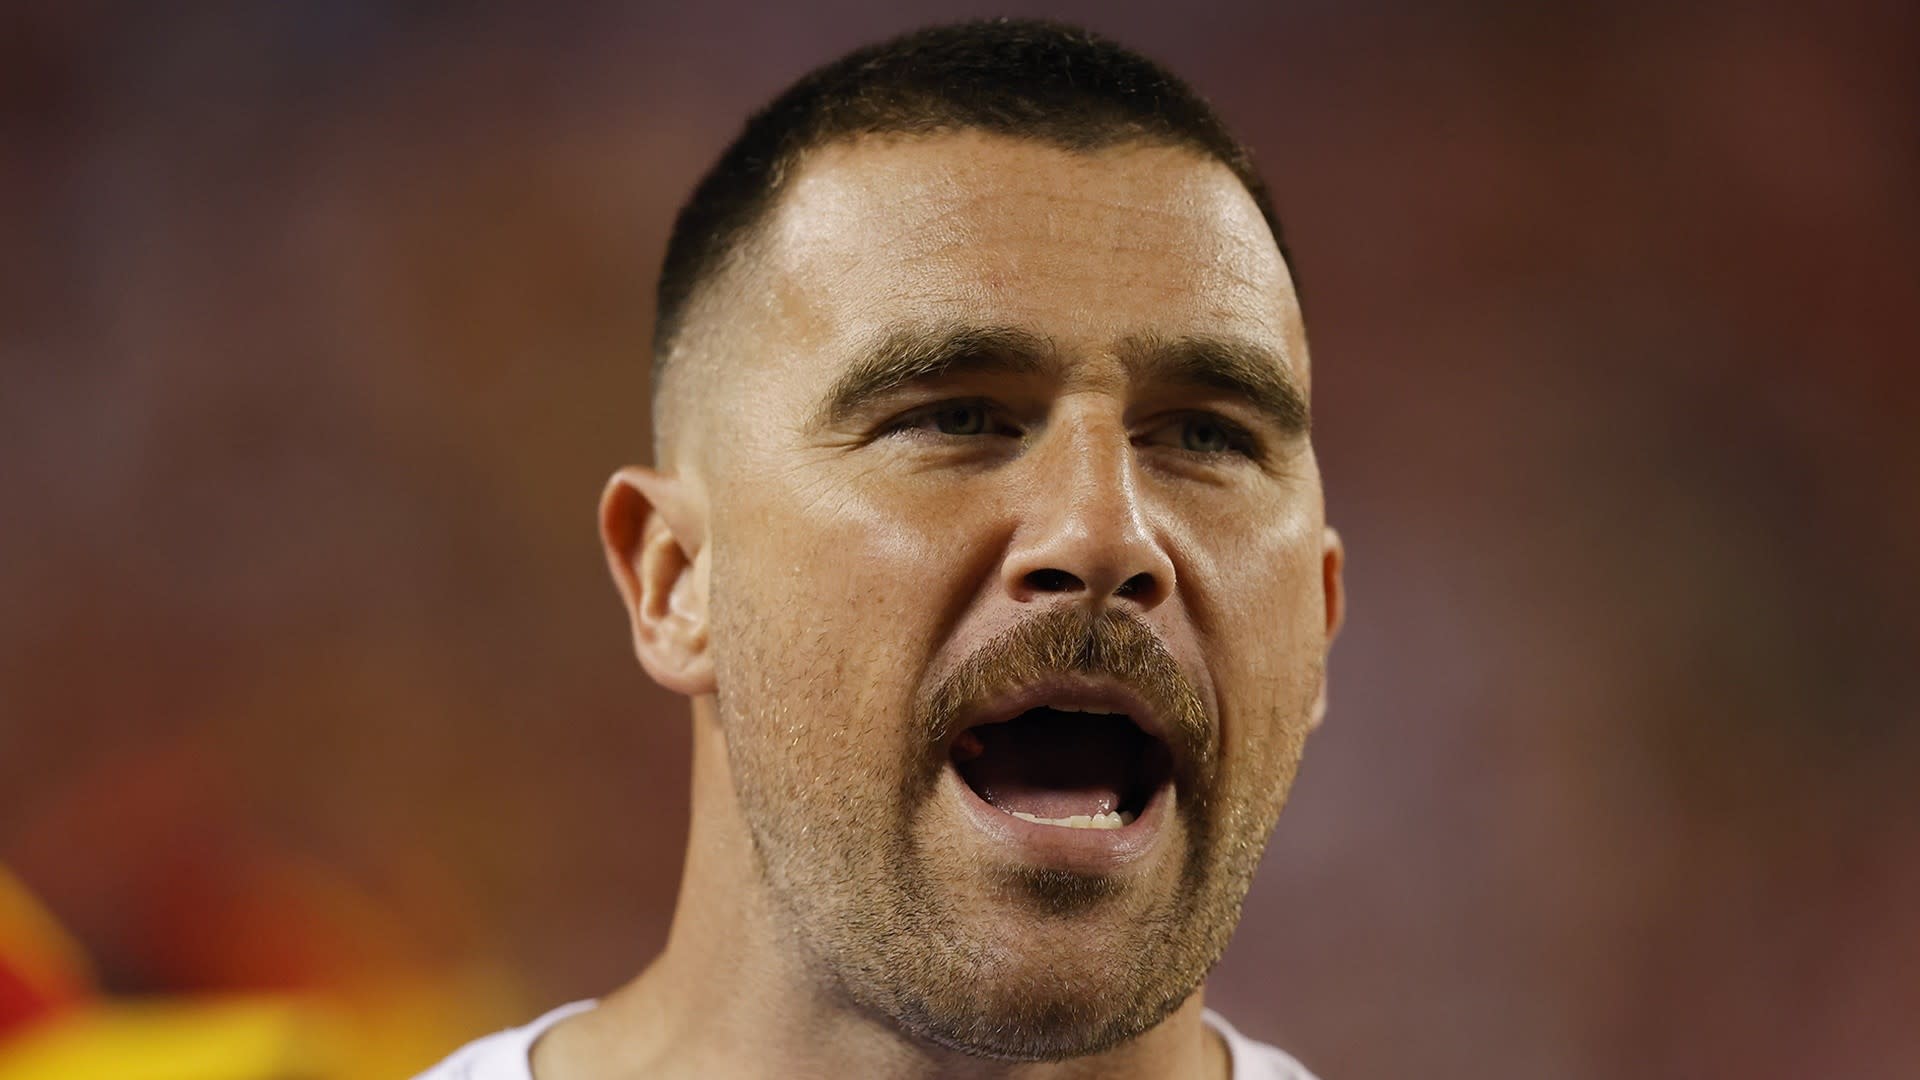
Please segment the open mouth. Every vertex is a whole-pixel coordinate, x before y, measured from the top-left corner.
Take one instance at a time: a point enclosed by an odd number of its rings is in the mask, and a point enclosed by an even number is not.
[[[963,731],[954,741],[951,759],[958,775],[983,801],[1009,815],[1037,824],[1073,829],[1122,829],[1132,824],[1173,776],[1172,761],[1166,744],[1137,725],[1128,714],[1105,706],[1062,703],[1031,708],[1003,721],[978,724]]]

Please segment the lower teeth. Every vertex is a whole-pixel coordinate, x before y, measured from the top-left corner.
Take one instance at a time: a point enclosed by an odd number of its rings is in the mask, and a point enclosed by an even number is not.
[[[1021,811],[1009,811],[1013,816],[1032,823],[1068,828],[1091,829],[1118,829],[1130,824],[1137,818],[1133,812],[1107,812],[1091,815],[1075,815],[1063,818],[1045,818]]]

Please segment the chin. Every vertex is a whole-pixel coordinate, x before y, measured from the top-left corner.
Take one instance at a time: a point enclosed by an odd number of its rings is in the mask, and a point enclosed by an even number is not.
[[[1100,904],[1071,918],[1003,914],[989,925],[950,926],[948,931],[973,932],[970,945],[949,938],[969,959],[943,971],[922,968],[914,985],[897,984],[884,1009],[902,1029],[923,1041],[972,1056],[1010,1061],[1059,1061],[1113,1050],[1154,1028],[1191,996],[1209,967],[1204,958],[1182,949],[1171,956],[1143,925],[1134,923],[1137,933],[1118,933],[1104,921],[1122,915]]]
[[[1177,1008],[1188,994],[1166,1001],[1145,1001],[1136,994],[1103,995],[1085,987],[1069,990],[1054,988],[983,995],[957,994],[948,999],[927,1002],[894,1018],[909,1032],[929,1042],[971,1056],[1007,1061],[1040,1062],[1080,1058],[1115,1049],[1154,1028]]]

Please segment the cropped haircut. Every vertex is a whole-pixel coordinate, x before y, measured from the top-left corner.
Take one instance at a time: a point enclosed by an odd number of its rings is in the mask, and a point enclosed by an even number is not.
[[[1074,151],[1093,151],[1131,142],[1184,147],[1225,164],[1242,183],[1264,217],[1291,271],[1292,261],[1272,202],[1248,152],[1207,102],[1175,75],[1153,61],[1090,31],[1050,21],[1000,18],[923,29],[854,51],[803,76],[751,118],[697,186],[675,220],[658,282],[652,380],[657,388],[695,296],[772,211],[799,161],[814,148],[865,135],[923,135],[972,130],[1028,139]]]

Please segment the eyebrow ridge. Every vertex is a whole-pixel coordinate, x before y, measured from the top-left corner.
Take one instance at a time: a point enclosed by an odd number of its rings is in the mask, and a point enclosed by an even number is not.
[[[1141,374],[1166,381],[1187,383],[1216,389],[1238,396],[1263,413],[1289,435],[1308,434],[1312,420],[1308,403],[1276,352],[1241,338],[1192,335],[1179,337],[1137,336],[1123,342],[1122,357]]]
[[[872,400],[914,382],[965,372],[990,371],[1031,374],[1046,370],[1045,358],[1053,352],[1049,342],[1037,335],[1015,327],[957,325],[933,327],[912,327],[891,331],[874,342],[836,381],[824,397],[816,419],[823,424],[843,422]]]

